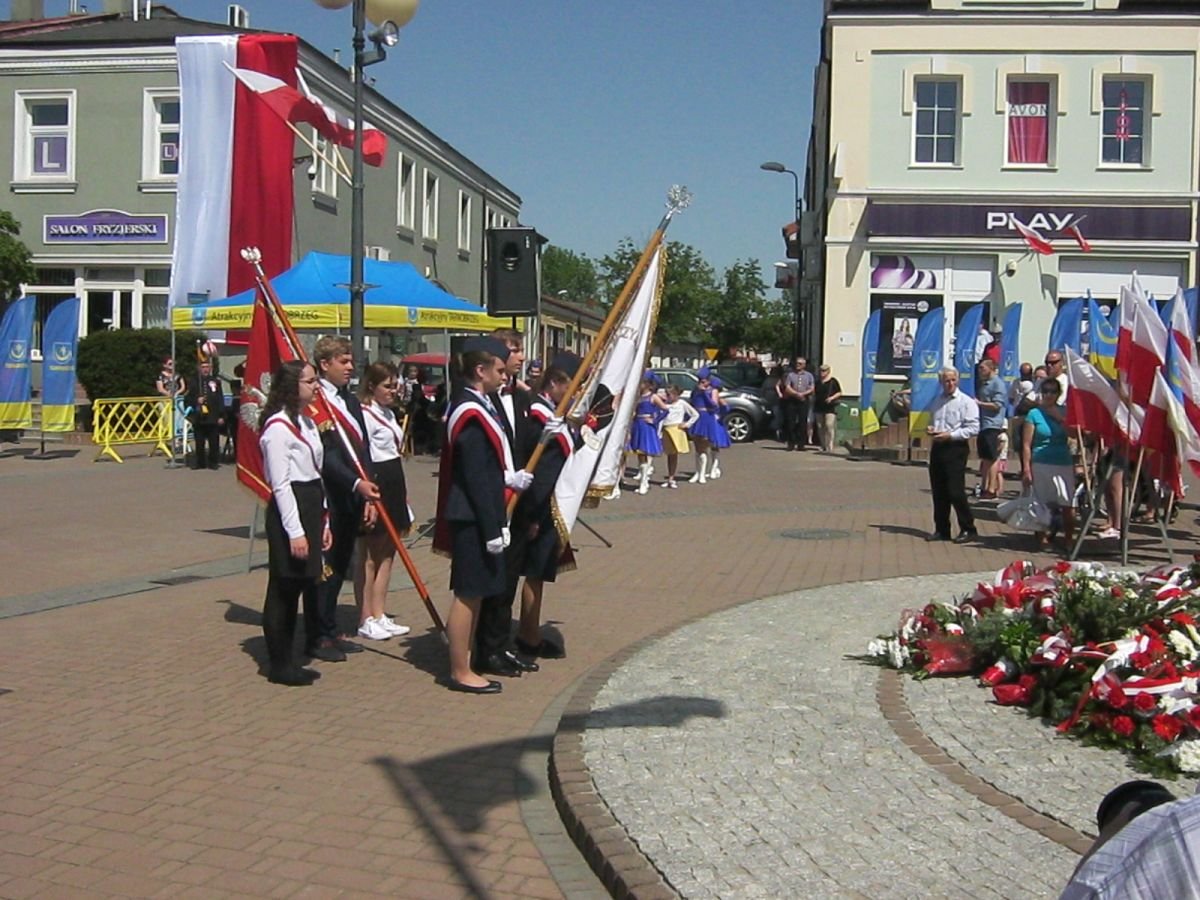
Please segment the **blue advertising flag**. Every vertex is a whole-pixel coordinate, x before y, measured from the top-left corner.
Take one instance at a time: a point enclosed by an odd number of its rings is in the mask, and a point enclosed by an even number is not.
[[[36,300],[33,296],[29,296],[13,301],[0,324],[0,429],[18,429],[29,428],[32,424],[30,353],[32,341],[33,322]]]
[[[873,387],[877,364],[881,310],[875,310],[869,317],[864,328],[862,343],[862,374],[860,396],[860,419],[862,435],[866,436],[879,430],[880,425],[872,404]]]
[[[42,341],[43,371],[42,430],[48,432],[65,432],[74,430],[75,411],[76,357],[81,303],[78,297],[61,301],[53,308],[43,328]]]
[[[1200,296],[1200,289],[1193,287],[1183,291],[1186,306],[1192,335],[1195,336],[1198,331],[1198,323],[1197,319]]]
[[[1048,349],[1061,352],[1068,348],[1082,356],[1082,317],[1085,299],[1081,297],[1061,302],[1053,321],[1049,336]]]
[[[972,306],[963,316],[956,331],[954,356],[956,368],[959,374],[959,390],[971,397],[975,397],[975,384],[976,346],[986,307],[985,303],[979,303]]]
[[[1020,303],[1015,303],[1006,310],[1002,324],[1000,374],[1006,385],[1010,388],[1013,382],[1018,378],[1020,370],[1019,347],[1020,328],[1022,307]]]
[[[1089,343],[1089,361],[1108,378],[1117,379],[1116,354],[1118,335],[1118,329],[1109,318],[1104,316],[1096,300],[1088,298],[1088,316],[1090,336]]]
[[[910,435],[925,434],[931,420],[929,408],[937,396],[939,389],[939,373],[943,366],[944,328],[945,313],[941,306],[924,314],[918,325],[912,353]]]

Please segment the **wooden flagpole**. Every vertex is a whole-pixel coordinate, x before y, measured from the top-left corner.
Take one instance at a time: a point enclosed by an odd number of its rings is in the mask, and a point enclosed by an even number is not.
[[[261,254],[255,247],[242,250],[242,257],[254,267],[258,284],[267,300],[268,307],[276,323],[282,330],[297,358],[305,362],[309,361],[279,299],[261,267]],[[377,503],[376,507],[380,519],[383,523],[419,596],[439,633],[446,639],[445,625],[432,601],[429,593],[415,566],[393,521],[382,503]],[[337,417],[329,406],[328,400],[319,389],[315,395],[325,408],[360,479],[366,481],[370,480]]]
[[[555,416],[561,419],[571,407],[590,368],[605,345],[629,303],[631,296],[639,284],[657,249],[661,246],[666,230],[675,214],[690,205],[691,195],[685,187],[673,186],[668,192],[666,204],[667,210],[651,237],[583,359],[555,412]],[[536,446],[525,466],[525,471],[532,473],[537,467],[547,442],[543,441]],[[520,496],[515,493],[510,499],[506,509],[510,517]]]

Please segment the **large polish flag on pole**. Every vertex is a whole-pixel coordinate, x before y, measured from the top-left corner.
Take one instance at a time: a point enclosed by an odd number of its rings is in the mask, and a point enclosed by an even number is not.
[[[287,123],[230,72],[232,68],[264,73],[295,88],[298,51],[295,35],[263,35],[184,36],[176,39],[179,72],[181,164],[178,181],[171,306],[185,305],[190,294],[217,300],[254,286],[254,271],[241,261],[240,251],[247,246],[259,246],[268,277],[290,268],[294,205],[293,174],[294,136]]]

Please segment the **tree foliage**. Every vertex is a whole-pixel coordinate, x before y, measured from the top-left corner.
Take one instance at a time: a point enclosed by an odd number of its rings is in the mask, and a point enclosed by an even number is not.
[[[541,256],[541,275],[543,292],[550,295],[558,295],[565,291],[565,298],[574,302],[583,302],[596,298],[599,293],[600,282],[595,263],[585,255],[551,245],[546,247]]]
[[[705,343],[708,339],[702,312],[714,302],[719,293],[713,269],[696,249],[688,245],[672,241],[666,247],[667,268],[664,274],[657,333],[659,341],[668,343],[696,341]],[[606,256],[599,262],[600,277],[605,290],[606,306],[616,300],[643,252],[628,237],[621,240],[615,252]]]
[[[10,212],[0,210],[0,301],[13,297],[23,283],[27,284],[34,280],[34,269],[32,265],[30,251],[19,238],[21,225]]]
[[[761,267],[758,260],[737,261],[725,270],[722,289],[703,312],[706,329],[723,359],[735,349],[777,353],[783,352],[790,342],[791,324],[790,310],[786,302],[766,297],[767,286],[761,277]]]

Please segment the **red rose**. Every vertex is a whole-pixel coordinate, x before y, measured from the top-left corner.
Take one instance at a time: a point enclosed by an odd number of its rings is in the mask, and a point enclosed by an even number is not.
[[[1020,676],[1017,681],[1018,685],[1030,692],[1037,684],[1037,677],[1029,672]]]
[[[1175,679],[1179,678],[1179,674],[1175,666],[1172,662],[1168,661],[1163,664],[1160,674],[1160,677],[1171,679]]]
[[[1153,728],[1156,734],[1165,741],[1169,743],[1177,739],[1183,730],[1184,726],[1175,716],[1165,714],[1161,714],[1154,717],[1153,722]]]
[[[1109,729],[1111,726],[1111,716],[1107,712],[1099,711],[1093,713],[1090,717],[1089,721],[1092,728],[1097,729]]]
[[[1128,695],[1119,687],[1114,686],[1110,690],[1106,699],[1109,705],[1115,709],[1123,709],[1128,705],[1129,701]]]
[[[1128,737],[1132,735],[1135,729],[1135,723],[1131,717],[1123,715],[1118,715],[1112,719],[1111,727],[1113,732],[1122,737]]]
[[[1144,671],[1150,667],[1154,661],[1150,653],[1142,651],[1131,654],[1130,658],[1130,662],[1132,666],[1140,671]]]
[[[1111,590],[1111,595],[1115,598],[1119,599],[1123,597],[1124,593],[1123,589],[1119,586],[1113,586]]]
[[[1134,709],[1140,712],[1148,712],[1154,710],[1157,706],[1157,702],[1153,694],[1142,692],[1135,695],[1133,702]]]
[[[998,705],[1007,706],[1015,705],[1020,706],[1028,706],[1031,702],[1030,689],[1018,683],[999,684],[992,688],[995,701]]]
[[[1195,730],[1200,730],[1200,707],[1192,707],[1187,713],[1189,723]]]
[[[1062,574],[1070,571],[1071,567],[1070,563],[1064,561],[1060,561],[1055,564],[1054,568],[1057,573]]]

